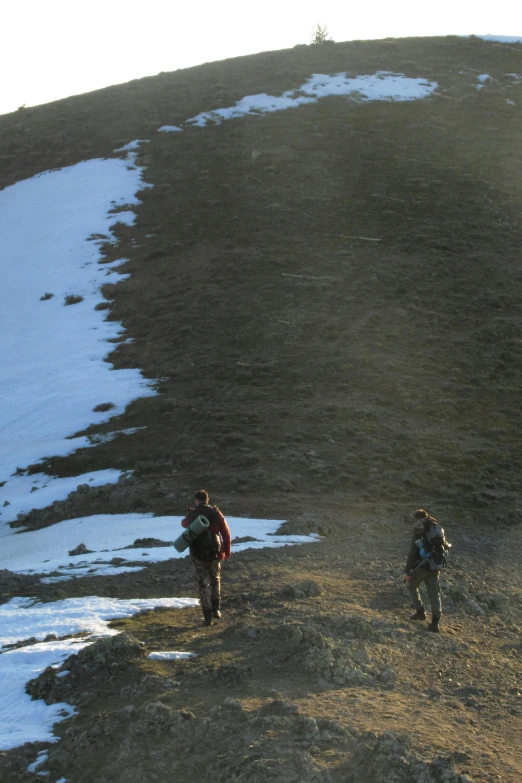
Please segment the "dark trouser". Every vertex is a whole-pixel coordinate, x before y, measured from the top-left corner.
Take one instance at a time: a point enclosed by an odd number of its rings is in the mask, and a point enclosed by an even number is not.
[[[412,572],[411,579],[408,583],[408,588],[413,601],[414,608],[418,610],[424,607],[421,598],[419,590],[420,585],[425,582],[432,614],[440,617],[442,608],[441,601],[439,578],[439,571],[430,571],[421,567]]]
[[[199,560],[193,556],[191,558],[194,565],[196,582],[198,586],[199,596],[203,612],[211,611],[212,607],[212,602],[219,602],[220,598],[220,583],[221,561],[218,560],[206,561]]]

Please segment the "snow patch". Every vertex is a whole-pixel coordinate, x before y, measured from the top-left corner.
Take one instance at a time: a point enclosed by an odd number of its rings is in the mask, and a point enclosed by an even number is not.
[[[148,659],[155,660],[179,660],[192,658],[197,656],[197,654],[189,652],[168,651],[151,652],[147,657]]]
[[[34,762],[27,767],[27,772],[34,773],[38,768],[40,766],[47,761],[49,756],[48,754],[48,750],[43,750],[38,753],[37,758]]]
[[[44,473],[39,473],[28,476],[13,476],[4,487],[0,487],[0,537],[14,534],[15,530],[4,524],[16,520],[19,513],[27,513],[33,509],[42,509],[57,501],[65,500],[80,484],[87,484],[91,487],[95,487],[117,483],[122,476],[126,475],[121,471],[108,469],[66,478],[52,478]]]
[[[150,143],[150,140],[146,139],[137,139],[132,141],[121,147],[114,150],[116,152],[133,152],[137,150],[141,144]]]
[[[109,628],[108,622],[113,619],[130,617],[139,612],[157,607],[180,609],[198,605],[198,601],[192,598],[120,599],[92,596],[44,603],[16,597],[5,604],[0,605],[0,650],[19,641],[33,637],[42,640],[52,632],[57,636],[73,635],[82,632],[94,635],[99,638],[117,635],[117,631]],[[4,659],[0,656],[0,662]]]
[[[145,610],[157,608],[179,609],[198,605],[198,600],[189,598],[168,598],[123,600],[91,596],[84,598],[42,603],[25,598],[15,598],[0,607],[0,644],[5,646],[30,637],[43,638],[53,632],[56,636],[83,632],[94,634],[88,640],[68,639],[34,644],[14,650],[0,651],[0,750],[9,750],[29,742],[57,742],[58,738],[53,735],[53,726],[76,713],[75,708],[65,703],[48,705],[42,700],[32,700],[25,690],[26,682],[38,676],[47,666],[58,667],[71,655],[78,652],[98,638],[116,635],[118,631],[108,628],[108,622],[114,619],[128,617]]]
[[[142,568],[137,561],[158,562],[187,556],[187,552],[179,553],[173,545],[162,547],[129,548],[138,538],[153,537],[167,542],[174,541],[181,533],[181,517],[164,516],[155,518],[152,514],[101,514],[67,520],[45,528],[3,538],[0,556],[0,568],[8,568],[15,573],[46,574],[45,582],[49,583],[79,576],[112,575]],[[278,547],[292,544],[317,543],[316,537],[276,534],[283,520],[248,519],[229,517],[228,521],[235,537],[254,536],[256,541],[235,545],[232,550],[236,552],[251,548]],[[69,557],[68,552],[75,548],[81,542],[92,552]]]
[[[343,72],[332,75],[314,74],[300,87],[295,90],[290,90],[277,97],[264,93],[245,97],[238,101],[234,106],[201,113],[187,120],[187,124],[203,127],[212,122],[219,124],[223,121],[250,115],[262,115],[271,112],[295,108],[304,104],[315,103],[318,99],[330,96],[350,96],[363,101],[383,100],[390,101],[407,101],[423,99],[433,93],[437,87],[437,83],[420,78],[409,78],[402,74],[384,71],[379,71],[372,75],[363,75],[352,78]]]
[[[3,371],[3,395],[0,416],[0,482],[6,481],[3,491],[10,492],[13,473],[48,456],[64,456],[89,442],[84,438],[70,440],[70,434],[121,413],[134,398],[156,394],[138,370],[113,370],[104,359],[113,346],[108,341],[121,335],[121,325],[105,319],[104,312],[93,308],[104,300],[99,289],[105,281],[106,268],[101,263],[100,244],[116,241],[111,228],[116,223],[133,224],[135,217],[132,207],[140,203],[135,193],[146,186],[142,179],[142,170],[134,165],[135,153],[129,152],[126,159],[90,160],[55,171],[46,172],[0,191],[0,231],[2,291],[0,361]],[[93,413],[94,406],[109,401],[115,406],[105,413]],[[76,304],[66,305],[67,295],[82,297]],[[113,214],[114,207],[122,207],[123,211]]]
[[[486,35],[477,35],[473,36],[483,40],[492,42],[511,43],[515,43],[522,42],[522,36],[510,36],[494,35],[488,34]],[[463,36],[466,37],[471,37],[469,36]]]

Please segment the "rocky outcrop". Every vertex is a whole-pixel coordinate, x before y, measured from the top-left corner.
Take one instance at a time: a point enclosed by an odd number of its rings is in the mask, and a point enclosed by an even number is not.
[[[296,705],[280,699],[267,700],[257,709],[249,711],[240,700],[226,697],[221,704],[213,706],[205,716],[198,716],[189,709],[174,709],[163,699],[153,699],[139,705],[125,704],[109,713],[100,713],[87,720],[72,722],[61,742],[50,750],[49,770],[56,774],[65,769],[77,783],[90,783],[94,778],[103,783],[166,783],[172,780],[212,780],[216,783],[331,783],[334,779],[332,765],[324,760],[343,756],[342,779],[348,783],[452,783],[470,783],[471,779],[457,773],[449,760],[441,758],[430,759],[411,749],[405,740],[393,734],[359,733],[352,727],[327,718],[315,718],[300,712]]]

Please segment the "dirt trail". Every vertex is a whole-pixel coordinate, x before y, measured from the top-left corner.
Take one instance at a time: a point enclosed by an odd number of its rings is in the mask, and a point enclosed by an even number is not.
[[[74,781],[168,780],[175,769],[179,780],[190,780],[196,772],[206,778],[265,781],[276,762],[280,781],[390,781],[372,759],[387,759],[383,769],[405,783],[469,780],[518,783],[522,766],[519,738],[522,712],[520,684],[520,627],[522,620],[522,585],[517,564],[521,553],[519,544],[501,572],[481,573],[477,583],[476,552],[462,556],[465,536],[456,532],[453,565],[443,576],[444,613],[442,634],[429,634],[425,624],[410,623],[407,597],[400,576],[408,536],[394,542],[381,534],[363,535],[364,525],[326,537],[318,544],[236,554],[223,568],[223,620],[204,629],[199,610],[148,612],[112,625],[143,644],[110,652],[113,640],[101,643],[100,653],[63,664],[72,674],[60,679],[51,669],[30,686],[33,696],[78,704],[79,716],[57,727],[62,739],[50,752],[49,769]],[[113,595],[194,594],[191,563],[174,560],[125,577],[98,577],[46,588],[46,598],[90,592]],[[21,770],[31,761],[38,746],[27,745],[0,758],[0,772],[12,783],[25,780]],[[160,662],[143,659],[145,652],[174,649],[195,652],[199,657],[184,661]],[[219,738],[214,742],[196,741],[205,726]],[[487,545],[488,530],[477,530],[476,547]],[[141,762],[129,745],[130,736],[141,752]],[[194,725],[186,741],[185,720]]]

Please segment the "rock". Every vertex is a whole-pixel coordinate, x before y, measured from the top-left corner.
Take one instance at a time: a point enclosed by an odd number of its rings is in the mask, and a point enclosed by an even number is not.
[[[91,550],[87,549],[86,545],[82,543],[80,543],[77,547],[73,549],[68,552],[69,556],[83,555],[86,554],[90,553],[94,550]]]
[[[169,541],[164,541],[159,539],[153,538],[140,538],[142,539],[137,539],[130,545],[124,548],[126,549],[137,548],[168,547],[173,545],[173,542]]]
[[[100,639],[93,644],[85,648],[66,662],[68,668],[73,674],[83,670],[94,670],[100,668],[106,669],[113,663],[119,664],[146,657],[147,651],[140,641],[129,633],[123,632],[112,637]]]
[[[318,738],[320,734],[320,731],[316,719],[310,716],[302,715],[297,717],[297,726],[299,734],[303,736],[308,741]]]
[[[461,583],[448,584],[446,589],[448,596],[457,603],[463,602],[466,598],[466,586]]]
[[[114,711],[112,714],[116,719],[126,720],[130,720],[135,715],[137,711],[134,705],[130,704],[120,709]]]
[[[487,693],[485,689],[474,686],[469,685],[467,686],[463,686],[457,689],[456,693],[460,696],[483,696]]]
[[[147,704],[144,711],[147,719],[162,723],[170,720],[173,714],[172,708],[160,701]]]
[[[494,611],[500,611],[507,607],[508,600],[506,596],[500,593],[480,593],[476,595],[477,601],[485,605],[490,609]]]
[[[410,751],[405,741],[391,732],[376,736],[374,732],[367,732],[362,738],[357,747],[353,757],[354,769],[360,772],[360,777],[354,775],[353,779],[370,780],[374,783],[428,783],[462,783],[462,777],[456,773],[450,761],[439,757],[435,758],[431,763],[420,758]]]
[[[361,647],[361,649],[357,650],[353,656],[354,660],[361,664],[367,664],[371,663],[371,658],[365,647]]]
[[[242,711],[243,709],[242,705],[240,701],[231,697],[228,697],[224,699],[223,705],[229,709],[233,709],[235,710]]]
[[[307,625],[287,625],[284,629],[285,635],[289,642],[310,647],[321,648],[332,646],[332,641],[315,628]]]
[[[26,686],[26,691],[34,699],[43,699],[47,704],[51,704],[53,701],[53,693],[56,682],[56,672],[50,665],[36,678],[28,682]]]
[[[386,683],[390,685],[398,681],[398,674],[393,668],[388,666],[381,672],[380,677],[381,681]]]
[[[270,715],[296,715],[299,710],[298,706],[279,698],[276,698],[266,704],[265,704],[258,710],[258,714],[263,716]]]
[[[382,635],[383,629],[378,622],[374,621],[370,622],[364,618],[356,615],[342,615],[337,622],[339,632],[344,632],[346,638],[364,639],[373,640]]]
[[[226,664],[211,671],[210,674],[211,678],[228,685],[230,684],[239,682],[246,678],[251,676],[251,668],[247,665],[233,663]]]
[[[84,689],[86,685],[90,685],[95,677],[101,674],[104,680],[111,677],[111,670],[126,666],[134,660],[144,658],[148,652],[135,637],[127,633],[121,633],[111,637],[102,639],[70,656],[58,671],[49,666],[36,678],[27,683],[25,691],[34,698],[43,698],[49,704],[73,699],[75,703],[86,703],[93,695]],[[71,673],[66,677],[56,677],[57,673],[67,670]]]
[[[232,544],[237,544],[253,542],[259,541],[259,539],[257,539],[251,536],[247,535],[242,537],[237,537],[232,540]]]
[[[322,594],[322,590],[319,584],[313,580],[304,580],[304,581],[287,585],[284,590],[285,595],[292,599],[301,599],[318,596]]]
[[[31,637],[24,640],[20,640],[13,644],[5,645],[7,648],[16,649],[36,644],[40,641],[35,637]]]
[[[463,604],[463,608],[467,613],[479,616],[485,615],[485,612],[478,602],[473,599],[467,599]]]

